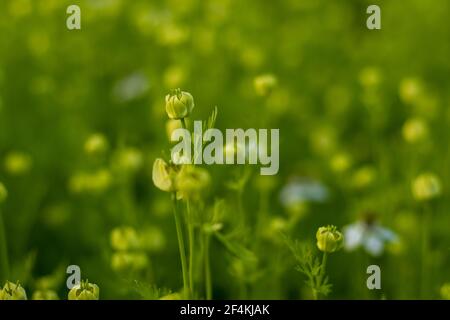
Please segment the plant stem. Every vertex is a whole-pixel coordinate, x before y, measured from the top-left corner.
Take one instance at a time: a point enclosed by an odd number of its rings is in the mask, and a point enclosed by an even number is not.
[[[9,264],[7,248],[7,244],[5,231],[3,217],[1,210],[0,211],[0,283],[2,283],[9,279]]]
[[[210,239],[209,234],[205,233],[204,234],[204,240],[205,246],[204,259],[205,279],[206,300],[211,300],[212,298],[212,283],[210,266],[209,245]]]
[[[194,233],[194,229],[192,216],[189,199],[186,200],[187,214],[188,235],[189,241],[189,281],[191,293],[192,294],[194,290],[194,240],[195,242]]]
[[[318,276],[317,283],[317,287],[321,288],[320,287],[322,284],[323,277],[325,276],[327,260],[327,253],[325,252],[323,252],[322,261],[320,269],[320,272]],[[318,301],[318,293],[315,289],[313,293],[316,301],[317,299]]]
[[[176,227],[178,242],[180,255],[182,270],[183,280],[184,294],[190,295],[190,289],[188,279],[188,275],[186,258],[186,254],[183,235],[182,227],[181,222],[181,218],[177,208],[177,204],[176,193],[172,193],[172,198],[174,213]]]
[[[183,129],[187,129],[187,127],[186,123],[185,118],[181,118],[183,119],[180,119],[182,126]]]

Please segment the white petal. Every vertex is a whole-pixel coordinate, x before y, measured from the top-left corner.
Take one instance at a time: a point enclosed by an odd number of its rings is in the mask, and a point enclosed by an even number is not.
[[[360,246],[364,237],[364,233],[365,229],[363,225],[360,223],[355,223],[344,227],[343,231],[344,233],[344,246],[346,250],[352,250]]]
[[[384,244],[383,240],[374,233],[371,233],[366,236],[364,240],[364,244],[363,244],[366,251],[373,256],[379,256],[383,253],[384,249]]]

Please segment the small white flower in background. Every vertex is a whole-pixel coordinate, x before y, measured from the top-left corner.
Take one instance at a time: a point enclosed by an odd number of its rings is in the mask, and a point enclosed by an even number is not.
[[[344,236],[344,248],[348,251],[352,251],[361,247],[363,247],[366,252],[375,257],[382,256],[386,244],[398,241],[398,236],[392,231],[379,225],[370,216],[367,219],[348,225],[343,228]]]
[[[113,89],[113,94],[116,99],[120,102],[127,102],[143,96],[148,90],[150,86],[146,77],[144,74],[137,72],[132,74],[131,74],[124,78],[118,81],[115,85]]]
[[[328,197],[328,192],[327,188],[323,184],[318,181],[306,178],[295,178],[294,180],[285,185],[281,191],[280,195],[280,199],[282,204],[287,207],[300,203],[309,202],[324,202]]]

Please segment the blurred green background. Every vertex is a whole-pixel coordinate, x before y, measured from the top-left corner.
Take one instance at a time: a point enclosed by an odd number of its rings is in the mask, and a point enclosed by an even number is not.
[[[397,234],[398,241],[387,245],[383,254],[373,257],[362,249],[334,253],[327,268],[333,288],[330,299],[373,299],[441,298],[441,287],[450,280],[450,201],[447,190],[449,178],[450,68],[450,1],[444,0],[363,1],[295,0],[274,1],[200,0],[44,0],[1,0],[0,5],[0,180],[8,189],[8,198],[2,206],[13,283],[18,279],[30,293],[46,280],[57,278],[53,287],[65,299],[65,267],[70,264],[80,265],[83,277],[99,285],[102,299],[152,298],[147,285],[177,291],[182,287],[176,236],[169,195],[157,189],[151,181],[152,162],[169,151],[164,96],[173,88],[180,88],[193,94],[196,105],[191,119],[205,119],[216,105],[218,109],[217,128],[280,128],[280,170],[277,176],[262,179],[257,167],[210,166],[211,186],[204,198],[206,212],[217,199],[224,199],[223,233],[232,244],[256,257],[249,262],[226,248],[214,238],[211,243],[213,298],[310,299],[302,275],[295,271],[295,262],[279,232],[314,244],[317,227],[332,223],[340,228],[365,218],[368,212],[375,215],[379,224]],[[149,243],[140,253],[143,263],[131,270],[113,264],[115,249],[110,240],[112,229],[128,225]],[[425,205],[414,199],[410,183],[423,172],[433,172],[442,184],[442,194]],[[382,291],[369,291],[366,286],[368,264],[379,264],[382,271]],[[377,3],[382,9],[382,30],[366,29],[366,7]],[[73,3],[81,7],[81,30],[66,29],[66,8]],[[85,143],[96,133],[103,135],[109,147],[100,155],[90,156]],[[327,195],[318,200],[288,186],[310,181]],[[430,211],[429,246],[423,249],[422,236],[424,210]],[[425,291],[421,266],[425,256],[429,265]],[[240,182],[244,185],[237,192],[233,185]],[[263,90],[268,78],[270,91]]]

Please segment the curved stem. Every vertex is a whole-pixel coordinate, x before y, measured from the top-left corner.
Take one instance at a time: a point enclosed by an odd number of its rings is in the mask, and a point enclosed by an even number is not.
[[[212,283],[210,265],[209,246],[210,238],[209,236],[206,232],[204,236],[205,248],[204,259],[205,277],[205,281],[206,299],[211,301],[212,297]]]
[[[180,255],[182,270],[183,280],[184,294],[190,295],[190,290],[188,281],[188,277],[186,257],[185,247],[181,222],[181,218],[177,208],[177,204],[176,193],[172,193],[172,198],[174,213],[176,227],[178,242]]]
[[[188,236],[189,240],[189,281],[191,293],[192,294],[194,290],[194,240],[195,242],[194,235],[194,229],[192,216],[191,212],[190,203],[189,199],[186,200],[187,212]]]
[[[0,282],[2,283],[9,279],[9,264],[7,248],[7,244],[5,231],[3,217],[1,210],[0,213]]]

